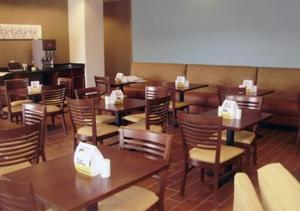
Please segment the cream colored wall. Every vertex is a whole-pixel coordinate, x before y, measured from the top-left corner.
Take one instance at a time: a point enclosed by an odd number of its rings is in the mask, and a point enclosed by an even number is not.
[[[69,53],[68,30],[68,13],[67,0],[0,0],[0,24],[35,24],[42,25],[43,39],[56,39],[57,45],[56,63],[69,62]],[[0,40],[0,66],[6,66],[8,61],[13,59],[22,63],[30,63],[32,59],[31,41],[27,40]]]
[[[105,74],[111,77],[115,77],[117,72],[122,72],[126,75],[130,75],[130,70],[132,59],[132,46],[131,23],[131,0],[122,0],[120,1],[112,2],[104,4],[104,30],[105,52]]]
[[[86,86],[88,87],[95,86],[94,79],[94,75],[100,76],[104,76],[104,56],[103,13],[103,0],[68,0],[69,8],[69,22],[70,56],[70,60],[73,62],[78,63],[78,62],[86,64],[85,72]]]

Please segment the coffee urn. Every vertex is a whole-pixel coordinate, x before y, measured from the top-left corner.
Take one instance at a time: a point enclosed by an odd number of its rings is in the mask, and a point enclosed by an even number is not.
[[[55,55],[56,47],[56,41],[52,39],[49,39],[45,40],[34,40],[32,41],[33,61],[35,65],[38,69],[45,69],[53,67]]]

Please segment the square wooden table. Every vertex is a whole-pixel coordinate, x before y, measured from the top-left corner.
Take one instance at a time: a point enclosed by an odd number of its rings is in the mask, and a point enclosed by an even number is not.
[[[274,90],[268,89],[258,89],[256,93],[246,93],[247,96],[264,96],[270,94],[274,92]]]
[[[258,123],[263,121],[273,116],[274,115],[270,113],[260,112],[255,110],[243,109],[242,111],[242,115],[241,119],[224,119],[223,117],[223,122],[222,124],[223,128],[227,130],[227,134],[226,145],[234,146],[234,135],[235,131],[240,131],[248,128],[257,124]],[[213,116],[218,116],[218,111],[219,110],[216,109],[201,113],[200,115]]]
[[[209,84],[204,84],[198,83],[200,84],[196,83],[198,84],[189,84],[189,87],[179,88],[175,88],[176,91],[179,92],[179,100],[180,102],[184,102],[184,94],[185,92],[201,88],[207,87],[208,85]],[[175,87],[175,82],[174,85]]]
[[[106,104],[105,105],[105,100],[100,100],[100,103],[96,105],[96,109],[100,109],[99,110],[111,112],[115,114],[115,123],[117,126],[121,126],[122,124],[122,114],[129,112],[133,110],[142,109],[145,107],[145,100],[130,98],[125,97],[122,105]]]
[[[18,182],[30,182],[32,183],[37,200],[41,203],[52,207],[59,210],[76,210],[85,208],[87,210],[97,210],[97,202],[131,186],[137,182],[168,168],[168,164],[163,161],[154,160],[147,158],[140,154],[136,154],[133,152],[124,151],[101,146],[100,150],[104,157],[111,160],[111,174],[110,178],[103,178],[100,176],[96,176],[91,178],[76,172],[73,162],[73,154],[61,157],[27,168],[5,175],[5,177]]]
[[[123,93],[124,86],[127,85],[138,83],[143,83],[147,81],[143,79],[133,81],[121,82],[117,82],[115,79],[111,78],[110,81],[110,86],[115,88],[119,88]]]

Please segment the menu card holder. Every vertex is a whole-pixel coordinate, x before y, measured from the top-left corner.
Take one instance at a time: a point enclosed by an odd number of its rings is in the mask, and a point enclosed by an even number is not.
[[[109,100],[110,104],[118,105],[122,105],[123,104],[124,96],[122,91],[120,90],[113,90],[110,95],[110,99]]]
[[[218,108],[218,116],[221,116],[226,119],[241,119],[241,114],[242,110],[238,108],[237,102],[229,100],[224,100],[224,101],[221,107]]]
[[[40,91],[41,89],[41,85],[39,81],[31,81],[30,86],[31,84],[30,89],[32,91]]]
[[[101,174],[101,163],[104,158],[103,157],[101,153],[96,146],[80,142],[77,147],[74,156],[74,163],[76,171],[83,174],[93,177],[97,175]]]
[[[189,81],[186,80],[185,76],[177,76],[175,83],[175,87],[178,89],[184,88],[189,86]]]
[[[125,77],[123,73],[117,73],[115,79],[115,80],[117,83],[121,83],[125,81]]]

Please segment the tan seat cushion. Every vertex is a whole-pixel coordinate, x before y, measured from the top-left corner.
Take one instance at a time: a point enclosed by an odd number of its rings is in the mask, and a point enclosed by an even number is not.
[[[14,113],[18,113],[22,112],[22,105],[18,105],[16,106],[12,106],[11,108],[11,112]],[[4,107],[3,110],[3,112],[8,113],[8,107]]]
[[[234,140],[235,142],[245,144],[251,144],[253,141],[255,137],[255,133],[245,130],[241,131],[235,131]],[[224,130],[222,132],[222,140],[225,141],[226,141],[227,137],[227,132],[228,131]]]
[[[215,163],[215,157],[216,151],[214,150],[209,150],[197,148],[192,148],[189,152],[189,154],[190,158],[196,160],[208,163]],[[244,151],[243,149],[236,147],[224,145],[221,145],[220,159],[220,163],[222,163],[231,159],[237,156],[242,154]]]
[[[139,114],[134,114],[123,117],[124,120],[131,122],[138,123],[138,122],[145,121],[145,113],[137,113]]]
[[[26,168],[31,166],[31,163],[29,162],[25,162],[18,164],[9,166],[1,167],[0,168],[0,175],[2,175],[10,173],[21,169]]]
[[[104,124],[97,124],[97,137],[98,137],[111,134],[112,133],[117,132],[119,128],[117,126]],[[90,126],[85,126],[80,128],[79,128],[77,132],[79,136],[80,135],[90,137],[92,137],[92,127]]]
[[[51,113],[58,112],[61,110],[59,106],[53,105],[46,105],[47,113]]]
[[[96,118],[96,123],[99,124],[107,124],[114,123],[115,121],[115,117],[110,115],[97,115]]]
[[[132,124],[125,127],[125,128],[136,129],[141,130],[145,130],[145,122],[137,122],[139,123]],[[162,132],[162,127],[157,125],[150,125],[150,131],[155,132]]]
[[[265,166],[258,169],[258,177],[259,185],[263,206],[266,211],[280,211],[284,210],[289,211],[300,211],[300,184],[292,174],[287,170],[279,163],[272,163],[274,164],[269,164]]]
[[[255,190],[251,181],[247,175],[248,174],[242,173],[236,173],[234,179],[234,198],[233,211],[263,211],[263,208],[259,200]]]
[[[98,205],[99,210],[103,211],[133,211],[131,210],[138,211],[145,211],[159,200],[155,193],[147,189],[142,188],[137,186],[133,186],[131,187],[126,189],[115,194],[110,197],[99,202]]]
[[[178,109],[183,108],[189,106],[189,103],[185,102],[175,102],[175,108]],[[173,110],[173,102],[170,102],[169,109],[172,110]]]
[[[32,103],[32,100],[19,100],[11,102],[11,106],[15,106],[24,104],[25,103]]]

